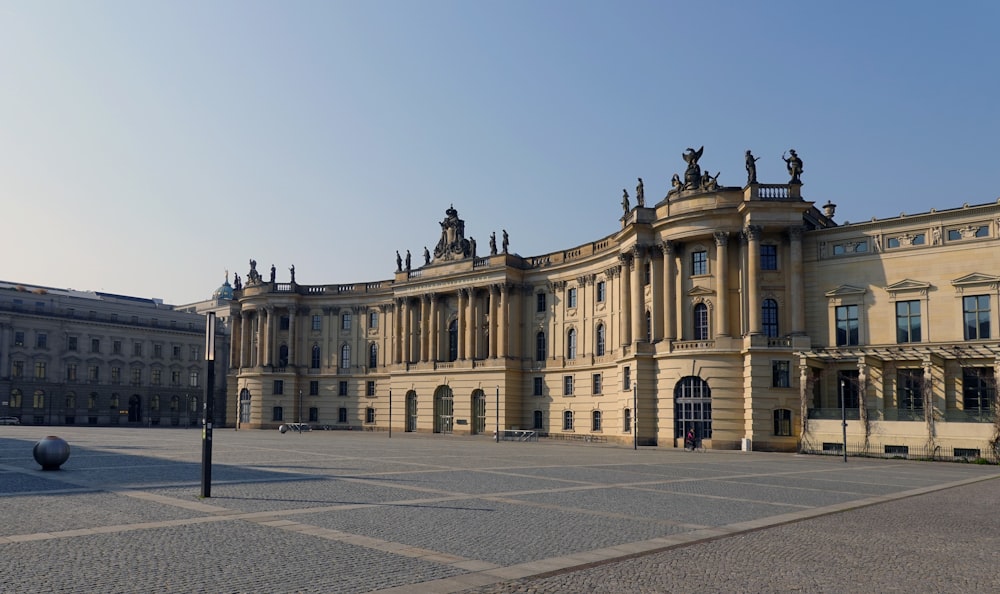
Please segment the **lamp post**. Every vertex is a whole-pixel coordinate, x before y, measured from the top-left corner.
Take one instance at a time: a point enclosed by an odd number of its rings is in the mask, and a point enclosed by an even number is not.
[[[207,498],[211,496],[212,432],[214,410],[213,387],[214,389],[215,338],[216,316],[214,312],[208,312],[206,323],[206,341],[205,354],[207,366],[206,394],[204,408],[202,452],[202,469],[201,496]]]
[[[633,384],[633,419],[632,423],[633,437],[633,449],[637,451],[638,429],[638,421],[637,398],[637,391],[638,383],[636,380]]]
[[[847,429],[846,410],[845,387],[845,379],[840,379],[840,395],[842,414],[842,427],[843,449],[843,461],[847,463]]]
[[[296,424],[301,425],[302,397],[302,391],[300,388],[298,391],[298,402],[296,412]],[[301,426],[298,428],[300,429],[300,435],[301,433]]]
[[[392,436],[392,391],[390,387],[388,394],[389,402],[389,408],[388,415],[389,417],[388,436],[390,439]]]
[[[500,438],[500,416],[499,412],[500,410],[499,389],[499,385],[497,385],[496,390],[496,425],[495,442],[499,444]]]

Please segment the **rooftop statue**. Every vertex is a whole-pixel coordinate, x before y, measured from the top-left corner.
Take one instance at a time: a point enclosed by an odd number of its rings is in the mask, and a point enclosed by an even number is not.
[[[747,184],[753,184],[757,183],[756,161],[759,160],[759,157],[754,157],[750,150],[746,150],[746,156]]]
[[[441,230],[441,236],[433,252],[434,260],[439,261],[446,261],[466,258],[471,256],[472,252],[470,243],[464,236],[464,221],[459,218],[457,211],[452,205],[446,211],[446,218],[440,222]]]
[[[787,157],[784,152],[781,158],[785,161],[788,172],[791,177],[789,184],[802,184],[800,176],[803,171],[803,164],[801,160],[794,149],[790,149],[787,153],[791,155]]]
[[[689,147],[681,156],[687,164],[684,180],[685,184],[685,189],[693,189],[698,188],[701,178],[701,171],[698,162],[703,153],[704,148],[703,146],[696,151]]]

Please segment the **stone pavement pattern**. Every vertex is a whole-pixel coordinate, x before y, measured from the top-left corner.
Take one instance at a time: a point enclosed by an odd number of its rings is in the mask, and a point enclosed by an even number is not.
[[[212,498],[200,499],[201,432],[179,429],[4,427],[0,427],[0,589],[5,592],[607,592],[864,592],[879,591],[998,592],[1000,472],[996,466],[860,459],[732,452],[688,453],[662,449],[633,450],[593,444],[510,443],[456,436],[339,432],[214,432]],[[30,456],[33,443],[50,432],[68,440],[74,451],[62,471],[42,472]]]

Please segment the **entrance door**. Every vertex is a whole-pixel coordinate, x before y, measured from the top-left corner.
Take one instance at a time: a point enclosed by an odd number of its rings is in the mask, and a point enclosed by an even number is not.
[[[238,416],[240,424],[249,423],[251,419],[251,392],[245,388],[240,392],[239,409]]]
[[[472,402],[473,419],[472,430],[472,434],[482,434],[486,432],[486,399],[482,390],[476,390],[473,395]]]
[[[417,423],[417,394],[413,391],[409,391],[406,396],[406,417],[405,432],[412,432],[416,431]]]
[[[447,386],[441,386],[435,391],[434,402],[434,432],[447,434],[453,432],[453,412],[454,406],[452,390]]]
[[[128,419],[130,423],[142,422],[141,411],[141,398],[137,395],[132,395],[129,400]]]

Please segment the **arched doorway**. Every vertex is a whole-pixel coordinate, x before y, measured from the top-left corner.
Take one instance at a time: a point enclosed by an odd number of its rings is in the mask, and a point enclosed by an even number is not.
[[[710,439],[712,435],[711,408],[711,391],[707,381],[695,376],[687,376],[678,381],[674,390],[675,409],[674,413],[675,425],[675,438],[683,438],[689,429],[693,429],[697,439]]]
[[[454,402],[453,393],[449,386],[439,386],[435,392],[434,397],[434,433],[442,433],[447,434],[452,432],[453,428],[453,424]]]
[[[486,432],[486,399],[483,390],[478,389],[473,392],[472,399],[472,423],[471,434],[482,434]]]
[[[129,398],[128,417],[128,421],[132,423],[142,422],[141,409],[141,399],[139,395],[133,395]]]
[[[251,393],[247,388],[243,388],[240,393],[238,419],[240,424],[250,423],[251,418]]]
[[[411,390],[406,395],[405,432],[412,432],[416,431],[417,425],[417,396],[416,392]]]

